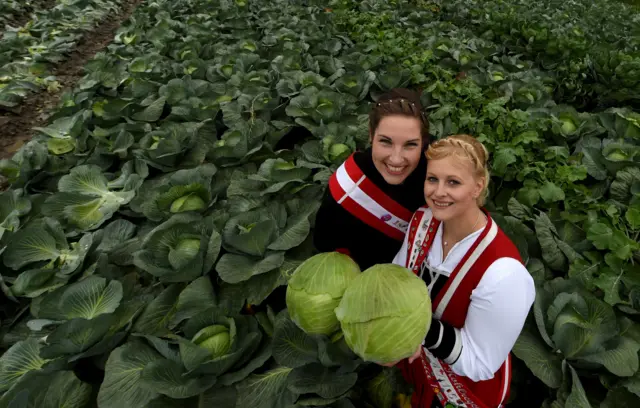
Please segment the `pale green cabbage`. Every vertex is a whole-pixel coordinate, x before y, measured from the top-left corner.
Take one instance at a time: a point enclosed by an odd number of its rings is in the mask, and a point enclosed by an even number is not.
[[[349,256],[336,252],[318,254],[306,260],[295,270],[288,284],[286,296],[287,307],[291,318],[301,329],[310,334],[321,334],[330,335],[339,329],[339,323],[334,312],[348,286],[360,273],[359,267]]]
[[[425,282],[408,269],[394,264],[380,264],[365,270],[352,281],[345,292],[339,305],[335,311],[347,344],[354,353],[366,361],[384,364],[399,361],[414,354],[426,336],[431,323],[431,302]]]
[[[181,197],[173,201],[170,208],[170,213],[176,213],[190,211],[197,211],[206,208],[206,204],[202,198],[197,195],[190,194]]]
[[[196,344],[210,351],[213,358],[224,356],[228,352],[231,347],[231,337],[229,328],[223,325],[211,325],[200,330],[194,337],[192,341]]]

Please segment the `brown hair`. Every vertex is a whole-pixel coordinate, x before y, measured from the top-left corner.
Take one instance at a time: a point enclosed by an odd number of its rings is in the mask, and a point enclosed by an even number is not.
[[[466,134],[459,134],[446,137],[435,142],[429,146],[426,155],[428,160],[435,160],[445,158],[454,155],[460,158],[468,160],[471,162],[476,177],[480,177],[485,179],[485,184],[483,190],[480,195],[476,200],[477,204],[481,207],[485,204],[488,194],[488,187],[490,179],[490,174],[488,168],[488,160],[489,154],[485,146],[475,138]]]
[[[426,149],[430,142],[429,129],[429,124],[427,116],[423,111],[419,93],[405,88],[395,88],[390,91],[385,93],[380,96],[370,112],[369,117],[369,130],[370,136],[372,138],[380,122],[384,117],[394,115],[401,115],[415,118],[419,120],[421,125],[421,133],[423,145],[423,149]]]

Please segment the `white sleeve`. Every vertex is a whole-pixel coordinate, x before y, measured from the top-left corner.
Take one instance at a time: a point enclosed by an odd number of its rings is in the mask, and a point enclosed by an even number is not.
[[[410,228],[408,228],[407,231],[404,236],[403,243],[401,247],[396,255],[391,263],[396,264],[404,267],[406,266],[407,256],[408,240]]]
[[[530,309],[535,299],[535,287],[533,279],[525,267],[514,258],[500,258],[489,267],[472,293],[471,300],[464,326],[460,331],[462,343],[462,351],[458,359],[451,367],[456,374],[468,377],[474,381],[491,379],[507,358],[520,334]]]

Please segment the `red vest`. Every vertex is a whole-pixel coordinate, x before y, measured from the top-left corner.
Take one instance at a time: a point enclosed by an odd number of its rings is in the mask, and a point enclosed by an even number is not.
[[[511,376],[511,356],[509,355],[492,379],[476,382],[454,373],[449,365],[423,350],[422,356],[410,365],[406,359],[398,365],[407,381],[413,384],[416,390],[412,398],[412,407],[417,408],[429,408],[436,394],[444,407],[449,402],[461,407],[494,408],[500,407],[508,399]],[[477,286],[488,267],[499,258],[510,257],[522,262],[519,252],[512,242],[487,213],[488,222],[484,230],[454,270],[444,286],[432,302],[433,317],[449,324],[458,329],[463,327],[471,300],[471,293]],[[422,263],[428,254],[439,226],[440,222],[430,216],[432,212],[423,207],[414,214],[410,224],[408,241],[406,267],[418,274]]]

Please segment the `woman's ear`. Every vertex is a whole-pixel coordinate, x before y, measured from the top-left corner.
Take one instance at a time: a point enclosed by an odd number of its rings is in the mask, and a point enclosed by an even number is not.
[[[473,197],[477,199],[482,193],[484,189],[486,184],[486,180],[485,177],[479,177],[476,182]]]

